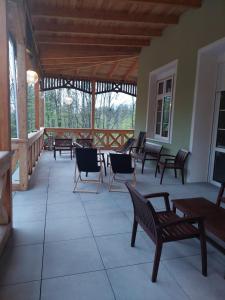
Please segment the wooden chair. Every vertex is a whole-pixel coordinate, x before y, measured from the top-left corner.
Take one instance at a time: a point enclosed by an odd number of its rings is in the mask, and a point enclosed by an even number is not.
[[[205,233],[203,219],[200,217],[180,217],[170,210],[169,197],[169,193],[159,193],[144,195],[142,195],[128,183],[125,183],[130,193],[133,205],[134,212],[133,231],[132,229],[131,247],[135,247],[135,242],[138,224],[140,225],[149,237],[155,244],[156,248],[154,261],[152,275],[152,282],[156,281],[159,266],[163,243],[182,240],[192,238],[199,238],[201,246],[202,266],[202,274],[207,277],[207,253]],[[151,199],[158,197],[164,197],[166,211],[156,212],[150,201]],[[198,227],[192,226],[197,223]]]
[[[135,141],[135,146],[132,146],[131,149],[132,153],[135,154],[142,152],[143,152],[144,144],[145,146],[146,136],[146,132],[142,131],[140,131],[140,132],[137,139]]]
[[[189,151],[188,151],[184,149],[180,149],[176,155],[177,156],[166,154],[160,155],[160,159],[158,162],[158,168],[162,168],[161,178],[160,180],[160,184],[162,184],[163,177],[164,175],[165,169],[174,169],[175,178],[177,178],[177,170],[181,170],[182,180],[182,184],[184,184],[184,166],[186,161],[189,154]],[[169,157],[162,161],[161,158],[163,157]],[[156,171],[155,176],[156,178],[157,173]]]
[[[73,143],[71,138],[55,138],[55,140],[53,146],[54,157],[56,161],[56,153],[58,150],[60,154],[60,156],[63,151],[69,151],[70,153],[71,160],[72,160],[73,154]]]
[[[154,143],[146,142],[143,149],[143,152],[133,153],[132,155],[136,160],[140,160],[142,163],[142,175],[144,171],[144,166],[146,161],[154,161],[156,162],[155,177],[158,169],[159,172],[158,162],[163,148],[163,146]]]
[[[135,185],[136,183],[135,167],[135,163],[134,161],[134,166],[132,166],[132,158],[130,154],[122,154],[110,153],[110,166],[109,185],[109,191],[115,191],[122,192],[126,192],[126,189],[125,191],[120,189],[112,189],[112,185],[115,180],[124,182],[124,180],[120,179],[116,179],[116,176],[120,174],[131,174],[132,176],[132,185]]]
[[[221,185],[217,198],[216,204],[219,208],[223,202],[224,204],[225,202],[225,197],[223,196],[224,194],[225,186],[225,182],[222,182]]]
[[[76,163],[74,179],[75,183],[73,192],[83,192],[98,193],[100,183],[104,182],[103,181],[102,167],[102,163],[100,160],[100,166],[97,153],[97,149],[93,148],[77,148],[75,149],[76,159]],[[77,188],[79,181],[83,183],[96,183],[97,185],[97,190],[93,191],[80,189]],[[93,179],[82,179],[82,171],[86,174],[91,173],[99,173],[98,179],[97,180]]]

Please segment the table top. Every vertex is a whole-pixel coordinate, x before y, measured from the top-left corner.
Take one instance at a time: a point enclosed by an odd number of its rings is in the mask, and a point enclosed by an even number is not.
[[[207,230],[211,232],[224,241],[225,241],[225,209],[217,206],[215,204],[208,200],[204,198],[198,197],[200,198],[196,198],[180,199],[172,200],[173,206],[179,210],[187,215],[192,216],[203,216],[205,219],[205,226]]]

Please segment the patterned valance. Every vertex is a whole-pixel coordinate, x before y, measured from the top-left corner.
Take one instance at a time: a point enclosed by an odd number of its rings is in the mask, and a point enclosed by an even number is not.
[[[40,89],[41,91],[45,91],[62,88],[69,88],[74,89],[91,94],[92,92],[92,82],[88,80],[75,80],[67,79],[59,77],[60,78],[47,77],[43,77],[40,81]],[[96,84],[95,88],[96,94],[99,94],[111,92],[119,92],[127,94],[136,97],[137,93],[137,85],[134,83],[120,83],[104,81],[96,81],[95,84]]]

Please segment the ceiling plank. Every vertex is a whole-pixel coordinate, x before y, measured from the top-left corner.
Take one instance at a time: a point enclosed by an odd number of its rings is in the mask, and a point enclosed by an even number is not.
[[[141,28],[134,25],[125,27],[120,25],[108,26],[104,25],[82,24],[72,24],[70,23],[60,24],[56,22],[48,22],[44,21],[38,22],[34,21],[34,28],[35,32],[46,32],[69,33],[75,33],[94,34],[98,34],[99,36],[102,34],[106,35],[137,36],[149,37],[156,36],[161,36],[162,30],[157,28]]]
[[[195,8],[201,7],[201,4],[202,0],[127,0],[130,2],[143,3],[156,4],[160,5],[163,4],[175,6],[193,7]],[[126,0],[122,0],[123,2],[128,1]]]
[[[114,46],[133,47],[138,47],[149,46],[150,44],[150,39],[148,38],[137,39],[131,38],[116,38],[92,36],[85,36],[81,37],[81,36],[77,37],[73,36],[59,36],[55,35],[49,36],[41,35],[37,35],[38,40],[39,44],[60,44],[65,45],[69,44],[74,45],[110,45]]]
[[[52,6],[42,5],[35,5],[32,10],[32,15],[33,19],[46,18],[56,18],[71,19],[86,20],[109,21],[113,21],[129,23],[148,23],[171,24],[177,24],[179,19],[176,15],[155,14],[151,13],[144,14],[136,13],[129,14],[128,12],[124,12],[108,10],[94,10],[84,9],[78,8],[80,9],[74,9],[62,7],[58,8]]]
[[[95,46],[93,50],[93,47],[85,46],[76,46],[74,45],[69,47],[65,47],[62,45],[58,45],[53,47],[48,45],[41,45],[40,47],[40,51],[41,57],[52,59],[63,58],[70,58],[92,56],[117,55],[121,55],[121,54],[134,56],[139,54],[141,50],[141,48],[135,47],[126,48],[113,46],[115,47]]]
[[[110,70],[107,75],[106,77],[109,79],[111,79],[114,73],[118,67],[119,66],[119,62],[115,62],[110,69]]]
[[[124,75],[123,79],[125,80],[129,79],[128,78],[134,71],[137,67],[138,62],[136,61],[138,60],[135,60],[128,69]]]

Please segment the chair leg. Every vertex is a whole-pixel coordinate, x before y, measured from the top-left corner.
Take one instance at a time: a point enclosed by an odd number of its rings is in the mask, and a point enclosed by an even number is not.
[[[163,170],[161,175],[160,184],[162,184],[162,182],[165,170],[165,166],[164,165]]]
[[[142,175],[144,171],[145,160],[143,160],[142,163]]]
[[[157,170],[159,174],[160,173],[160,169],[157,161],[155,172],[155,177],[157,177]]]
[[[137,231],[138,223],[135,219],[134,217],[133,225],[132,234],[131,243],[131,247],[134,247],[135,245],[136,235]]]
[[[107,175],[106,166],[105,158],[103,154],[103,163],[104,167],[105,177]],[[108,164],[107,165],[108,167]]]
[[[156,282],[158,271],[160,260],[162,249],[162,243],[160,242],[159,241],[156,245],[155,255],[153,268],[152,275],[152,282]]]
[[[205,234],[201,234],[200,237],[201,251],[202,267],[202,274],[205,276],[207,276],[207,252],[206,241]]]
[[[182,184],[184,184],[184,168],[181,169],[182,180]]]
[[[177,177],[177,172],[176,168],[174,168],[174,173],[176,179]]]
[[[54,149],[54,158],[56,161],[56,151]]]

